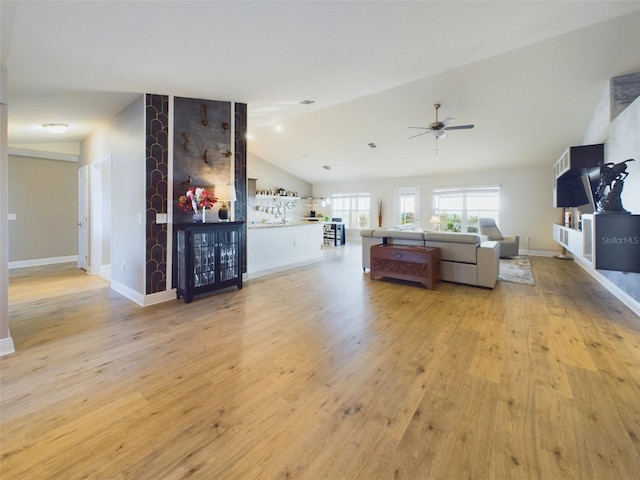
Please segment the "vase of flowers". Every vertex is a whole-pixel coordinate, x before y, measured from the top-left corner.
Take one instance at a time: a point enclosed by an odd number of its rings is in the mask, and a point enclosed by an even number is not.
[[[178,206],[188,213],[192,212],[194,222],[206,222],[207,210],[212,209],[217,200],[214,195],[203,188],[199,187],[190,187],[185,194],[179,197],[178,202]],[[211,218],[214,215],[210,215]]]

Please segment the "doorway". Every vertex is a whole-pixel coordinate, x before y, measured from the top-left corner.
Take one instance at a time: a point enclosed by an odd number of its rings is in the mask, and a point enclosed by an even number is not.
[[[78,224],[78,256],[77,267],[86,271],[88,270],[88,245],[89,241],[88,230],[89,190],[88,182],[89,178],[89,171],[88,166],[79,167],[78,174]]]
[[[111,200],[112,192],[111,179],[112,159],[110,154],[91,164],[91,273],[110,281],[111,277]]]

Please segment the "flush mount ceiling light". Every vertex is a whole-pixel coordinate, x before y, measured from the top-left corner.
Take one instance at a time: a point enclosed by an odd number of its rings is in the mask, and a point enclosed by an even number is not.
[[[63,133],[67,130],[68,126],[68,124],[60,123],[48,123],[41,125],[47,130],[52,133],[58,134]]]
[[[315,102],[316,101],[307,99],[302,101],[301,100],[300,104],[307,105],[309,105],[315,103]]]

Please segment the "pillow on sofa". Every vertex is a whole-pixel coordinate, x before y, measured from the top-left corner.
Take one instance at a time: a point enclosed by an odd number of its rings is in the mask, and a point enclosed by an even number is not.
[[[422,228],[413,224],[408,224],[406,225],[401,225],[394,227],[395,230],[402,231],[410,231],[423,232]]]
[[[483,234],[487,234],[486,235],[490,241],[499,241],[504,239],[500,231],[496,226],[491,226],[493,227],[483,227]]]

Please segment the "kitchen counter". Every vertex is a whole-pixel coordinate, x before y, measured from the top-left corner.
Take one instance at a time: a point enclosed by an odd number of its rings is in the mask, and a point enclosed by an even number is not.
[[[301,221],[295,221],[293,222],[289,222],[285,223],[279,222],[267,223],[269,222],[263,222],[253,223],[247,224],[247,228],[250,229],[275,228],[305,226],[314,225],[314,223],[307,222]]]
[[[247,235],[247,273],[249,278],[254,278],[278,270],[283,270],[302,263],[317,261],[323,258],[323,225],[318,222],[292,222],[287,224],[279,223],[262,223],[248,224]]]

